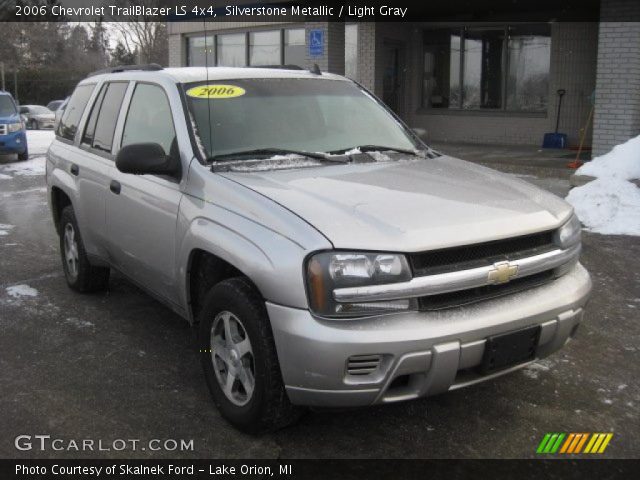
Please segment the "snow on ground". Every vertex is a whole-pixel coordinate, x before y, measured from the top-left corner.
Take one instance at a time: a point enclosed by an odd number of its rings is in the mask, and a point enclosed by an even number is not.
[[[0,224],[0,236],[4,236],[8,235],[10,230],[14,228],[14,226],[12,225],[4,224]]]
[[[45,174],[45,154],[55,135],[53,130],[27,130],[27,141],[30,160],[24,161],[16,161],[8,163],[0,163],[0,181],[10,179],[14,176],[36,176]]]
[[[38,295],[38,290],[29,286],[25,284],[16,285],[12,286],[6,288],[7,294],[12,297],[17,298],[26,296],[30,297],[34,297]]]
[[[53,130],[27,130],[27,140],[30,156],[38,156],[46,154],[47,150],[54,139],[55,135]]]
[[[594,176],[596,180],[571,190],[566,198],[573,206],[582,223],[591,231],[604,234],[619,234],[640,236],[640,188],[628,180],[640,178],[640,135],[622,144],[618,145],[606,154],[596,158],[577,170],[576,174]]]

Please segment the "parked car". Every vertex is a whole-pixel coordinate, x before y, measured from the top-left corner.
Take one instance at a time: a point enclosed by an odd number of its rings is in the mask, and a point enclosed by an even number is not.
[[[19,160],[28,160],[28,145],[24,125],[20,116],[16,105],[12,96],[7,92],[0,90],[0,154],[17,154]]]
[[[65,101],[64,99],[62,100],[54,100],[48,103],[46,107],[50,110],[55,113],[58,109]]]
[[[55,111],[54,129],[57,129],[58,125],[63,114],[69,99],[69,97],[67,97],[67,98],[63,100],[63,102]]]
[[[19,108],[21,113],[26,119],[26,125],[28,129],[54,129],[55,114],[46,107],[38,105],[21,105]]]
[[[198,331],[198,349],[209,390],[224,418],[248,433],[274,429],[295,421],[306,406],[351,407],[402,401],[464,387],[519,369],[561,348],[576,332],[592,286],[589,275],[579,262],[582,228],[571,207],[558,197],[511,176],[432,151],[372,93],[342,76],[314,71],[255,68],[185,68],[133,67],[120,72],[96,74],[80,82],[70,99],[48,152],[47,187],[66,282],[80,293],[106,288],[111,268],[119,270],[194,325]]]

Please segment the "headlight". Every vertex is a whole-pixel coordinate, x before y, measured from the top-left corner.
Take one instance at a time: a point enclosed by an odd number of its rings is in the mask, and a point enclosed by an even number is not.
[[[407,299],[388,301],[349,303],[341,303],[334,300],[333,291],[338,288],[353,287],[402,282],[410,280],[412,276],[406,257],[400,254],[380,253],[348,252],[321,252],[310,257],[307,263],[306,273],[307,288],[310,306],[313,312],[323,316],[334,317],[350,317],[397,311],[404,311],[416,309],[416,299]]]
[[[19,131],[22,130],[23,126],[21,122],[16,122],[18,123],[14,123],[8,124],[8,132],[10,133],[14,133]]]
[[[555,238],[555,243],[562,248],[565,249],[580,243],[581,239],[581,224],[577,216],[574,214],[565,224],[556,231]]]

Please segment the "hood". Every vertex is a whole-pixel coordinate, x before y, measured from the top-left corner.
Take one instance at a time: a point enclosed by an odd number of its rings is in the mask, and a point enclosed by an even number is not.
[[[332,242],[335,248],[413,252],[496,240],[556,228],[571,214],[571,207],[559,198],[512,176],[447,156],[432,159],[408,159],[392,161],[249,173],[221,173],[226,177],[268,197],[298,215],[316,228]]]
[[[32,117],[41,120],[53,120],[55,119],[55,115],[52,111],[52,113],[48,113],[36,114],[30,116]]]

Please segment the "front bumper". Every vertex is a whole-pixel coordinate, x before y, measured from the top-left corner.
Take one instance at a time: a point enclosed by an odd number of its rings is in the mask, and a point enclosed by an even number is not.
[[[11,133],[4,135],[0,135],[0,154],[20,154],[24,153],[27,149],[27,143],[25,131],[23,130],[17,132]]]
[[[535,325],[542,326],[535,358],[542,358],[561,348],[574,333],[581,319],[592,286],[589,273],[578,263],[570,272],[548,284],[522,292],[468,306],[441,311],[394,314],[351,320],[328,320],[315,317],[309,311],[281,306],[266,302],[286,390],[293,404],[332,407],[359,406],[405,400],[444,392],[487,380],[524,366],[530,362],[482,376],[473,369],[481,364],[487,337]],[[355,356],[375,356],[380,359],[377,369],[367,375],[352,375],[347,372],[348,359]]]

